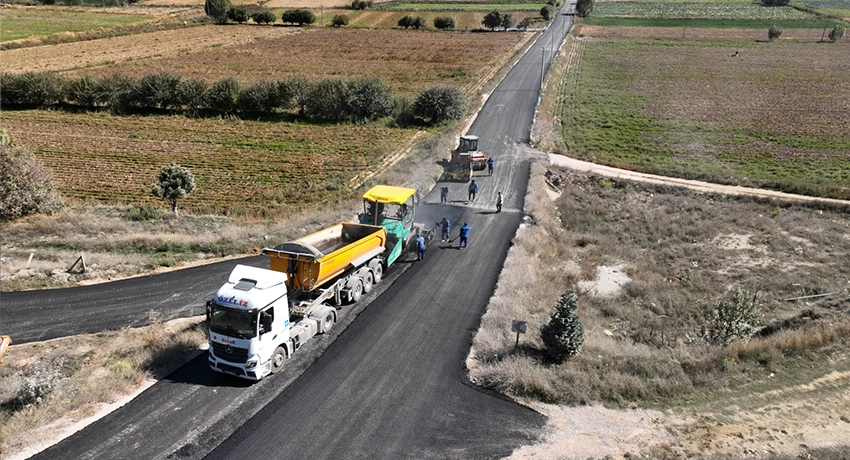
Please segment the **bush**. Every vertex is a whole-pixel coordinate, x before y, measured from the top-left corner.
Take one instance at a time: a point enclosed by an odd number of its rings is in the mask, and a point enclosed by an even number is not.
[[[213,83],[206,92],[206,105],[211,108],[226,113],[234,112],[238,106],[238,100],[241,88],[239,83],[234,77],[227,77]]]
[[[438,85],[425,90],[421,93],[417,97],[414,103],[413,111],[416,116],[434,124],[449,120],[456,120],[462,118],[466,112],[467,104],[467,99],[461,90],[455,87],[443,86]]]
[[[310,100],[313,88],[312,84],[303,74],[293,74],[278,82],[278,90],[282,108],[286,109],[294,107],[298,107],[298,114],[303,116],[306,112],[306,108]]]
[[[136,86],[136,80],[132,77],[119,74],[113,74],[100,80],[101,87],[105,94],[108,94],[110,111],[117,114],[124,113],[130,109],[135,104]]]
[[[281,22],[286,23],[297,24],[298,26],[302,26],[306,24],[311,24],[315,22],[316,18],[314,14],[308,10],[304,9],[296,9],[283,12],[281,16]]]
[[[398,26],[404,28],[408,28],[412,26],[414,20],[412,16],[406,15],[399,19],[398,23],[397,24]]]
[[[726,346],[736,340],[747,342],[761,327],[761,317],[758,312],[759,306],[758,292],[750,296],[739,289],[733,293],[731,301],[719,300],[708,314],[701,331],[703,337],[709,344]]]
[[[436,17],[433,21],[434,27],[441,30],[450,30],[455,29],[456,25],[455,20],[451,17]]]
[[[782,30],[781,26],[777,24],[775,24],[770,27],[768,31],[768,35],[769,41],[773,41],[781,36],[783,31]]]
[[[354,79],[349,82],[347,91],[348,95],[347,105],[350,117],[356,122],[363,122],[387,116],[392,113],[393,105],[393,101],[391,88],[376,77],[365,76]]]
[[[845,29],[842,25],[837,25],[830,31],[829,36],[830,41],[835,42],[840,39],[844,37],[845,33]]]
[[[522,29],[526,29],[531,25],[532,21],[533,20],[529,17],[525,17],[517,26],[517,28]]]
[[[239,23],[247,23],[249,17],[249,12],[247,6],[243,5],[238,5],[229,7],[226,14],[228,19],[234,22]]]
[[[278,84],[267,81],[259,81],[252,84],[240,92],[238,99],[238,105],[240,110],[244,112],[258,112],[269,113],[281,106],[281,102],[278,89]]]
[[[5,105],[43,108],[60,102],[64,96],[64,80],[53,72],[34,72],[30,71],[19,74],[2,73],[2,91],[0,91],[0,101]]]
[[[169,72],[163,71],[146,75],[140,78],[135,86],[136,95],[133,100],[141,107],[152,109],[166,109],[178,105],[179,86],[182,80],[180,77]]]
[[[540,14],[543,19],[548,21],[552,19],[555,15],[555,11],[556,11],[554,7],[550,5],[545,5],[547,6],[542,7],[540,11]]]
[[[427,27],[427,23],[425,19],[420,16],[418,16],[413,19],[411,23],[411,27],[415,29],[419,29]]]
[[[139,221],[154,222],[162,219],[164,216],[163,212],[158,208],[154,206],[146,206],[144,207],[137,207],[131,210],[128,216],[129,220],[134,221]]]
[[[11,220],[37,213],[50,213],[62,205],[53,182],[52,176],[49,170],[36,160],[32,156],[28,151],[2,143],[0,147],[0,220],[5,221]]]
[[[575,286],[571,286],[567,292],[561,295],[557,306],[548,323],[541,328],[541,338],[546,347],[546,351],[550,358],[559,363],[579,354],[583,345],[583,326],[578,316],[578,297]]]
[[[347,118],[349,112],[348,101],[348,86],[345,81],[338,79],[324,79],[313,86],[309,99],[306,105],[306,111],[308,115],[317,119],[331,121],[340,121]]]
[[[178,104],[185,108],[191,114],[196,114],[200,108],[204,107],[206,103],[206,98],[207,84],[202,80],[195,78],[183,79],[178,86],[177,91],[177,100]]]
[[[226,23],[227,13],[231,6],[230,0],[205,0],[204,10],[205,14],[220,23]]]
[[[349,19],[347,15],[341,14],[337,14],[332,18],[331,25],[334,27],[338,28],[343,26],[347,26],[349,23]]]
[[[67,83],[65,90],[65,96],[67,101],[78,106],[86,108],[95,108],[105,105],[109,100],[110,95],[105,91],[101,82],[88,75],[85,75]]]
[[[761,0],[762,4],[765,6],[787,6],[790,2],[790,0]]]
[[[21,385],[14,399],[10,405],[14,410],[19,410],[31,405],[36,405],[42,403],[48,396],[54,392],[59,382],[63,378],[62,369],[65,361],[61,358],[51,365],[46,365],[37,360],[22,378]]]
[[[274,23],[277,19],[276,15],[272,12],[267,10],[264,10],[253,13],[250,18],[256,23],[265,25],[266,24],[270,24]]]
[[[415,121],[413,106],[413,102],[408,98],[401,96],[393,97],[391,115],[394,125],[398,127],[404,127],[412,125]]]
[[[595,5],[595,0],[577,0],[575,11],[577,16],[581,17],[585,17],[589,16],[593,9]]]
[[[372,8],[373,4],[372,0],[353,0],[349,7],[350,9],[355,10],[363,10],[367,9]]]

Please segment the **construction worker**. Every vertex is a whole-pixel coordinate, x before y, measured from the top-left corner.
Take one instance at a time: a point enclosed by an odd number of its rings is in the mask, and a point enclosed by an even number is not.
[[[450,233],[451,225],[450,220],[444,217],[441,221],[436,224],[440,226],[442,232],[441,235],[441,242],[447,242],[450,238]]]
[[[442,187],[441,188],[441,204],[447,204],[448,202],[449,188],[448,186],[444,186]]]
[[[468,201],[473,202],[475,198],[478,191],[478,185],[475,181],[473,179],[469,186],[468,190],[469,194],[468,197]]]
[[[503,197],[502,192],[499,191],[497,197],[496,205],[497,211],[497,213],[500,213],[502,209],[503,201]]]
[[[488,171],[488,172],[491,177],[493,173],[495,160],[494,161],[493,157],[489,157],[487,161]]]
[[[471,228],[466,221],[462,227],[461,227],[459,236],[460,240],[458,249],[461,249],[468,246],[468,235]]]
[[[423,261],[425,253],[426,245],[424,236],[421,234],[419,234],[416,240],[417,244],[418,253],[417,254],[417,260],[419,261]]]

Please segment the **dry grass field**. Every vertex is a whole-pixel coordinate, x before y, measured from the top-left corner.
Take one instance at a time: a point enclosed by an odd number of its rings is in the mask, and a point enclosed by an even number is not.
[[[472,381],[519,398],[551,416],[544,443],[518,450],[512,459],[617,458],[628,452],[634,458],[739,458],[743,456],[790,458],[809,453],[815,458],[847,458],[846,434],[850,420],[850,320],[850,264],[850,206],[830,209],[693,192],[681,189],[602,178],[538,165],[533,173],[525,211],[533,218],[518,232],[467,361]],[[736,288],[759,294],[758,314],[764,327],[750,342],[738,341],[727,347],[706,344],[701,331],[715,303]],[[584,328],[583,352],[561,365],[546,360],[539,330],[547,322],[559,297],[571,284],[579,288],[579,316]],[[514,318],[529,322],[518,349],[508,326]],[[787,300],[814,294],[829,294],[821,297]]]

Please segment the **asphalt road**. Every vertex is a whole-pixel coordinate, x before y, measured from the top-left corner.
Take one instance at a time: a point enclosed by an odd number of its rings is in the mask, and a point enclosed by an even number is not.
[[[545,421],[542,415],[469,384],[463,362],[520,221],[532,154],[526,146],[539,86],[543,55],[536,44],[494,91],[468,132],[482,137],[480,148],[496,159],[495,175],[475,174],[482,187],[474,203],[465,202],[466,184],[451,184],[451,205],[440,205],[437,187],[417,210],[417,221],[434,222],[448,216],[458,226],[465,221],[471,225],[470,247],[462,250],[436,242],[429,247],[424,262],[404,261],[391,268],[381,287],[343,314],[333,332],[313,339],[293,356],[284,372],[254,384],[211,372],[203,354],[107,416],[32,458],[40,459],[95,458],[247,458],[257,454],[269,458],[495,458],[507,455],[516,447],[532,442]],[[166,318],[196,314],[238,260],[166,274],[68,290],[3,295],[3,322],[34,331],[32,340],[42,340],[61,331],[103,329],[107,322],[71,327],[97,316],[109,316],[123,327],[144,324],[153,308]],[[561,43],[571,18],[561,15],[537,43]],[[506,196],[503,213],[495,213],[495,195],[500,189]],[[130,303],[138,314],[134,319],[115,307]],[[250,261],[261,266],[267,262],[259,257]],[[560,33],[560,39],[549,39],[549,34]],[[23,310],[15,317],[11,308]],[[62,314],[65,320],[47,317]],[[35,327],[43,319],[51,323]]]
[[[235,265],[239,263],[269,268],[268,260],[264,255],[229,260],[178,271],[80,287],[47,290],[4,293],[0,294],[0,322],[3,334],[11,336],[16,344],[47,340],[60,337],[147,325],[154,319],[161,321],[204,314],[206,302],[218,288]]]

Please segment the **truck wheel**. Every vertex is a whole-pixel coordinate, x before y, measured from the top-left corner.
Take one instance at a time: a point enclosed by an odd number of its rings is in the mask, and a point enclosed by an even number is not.
[[[378,283],[382,280],[383,270],[383,266],[379,260],[373,260],[369,265],[373,273],[374,283]]]
[[[333,312],[327,312],[325,316],[322,321],[322,329],[323,333],[327,333],[331,329],[335,323],[335,316]]]
[[[286,349],[282,346],[280,346],[275,349],[271,358],[271,372],[274,374],[279,373],[284,367],[287,358]]]
[[[362,295],[363,291],[363,285],[359,278],[355,277],[349,281],[349,303],[355,303],[359,301]]]
[[[362,276],[363,284],[363,293],[369,293],[372,289],[374,283],[373,272],[370,270],[368,268]]]

